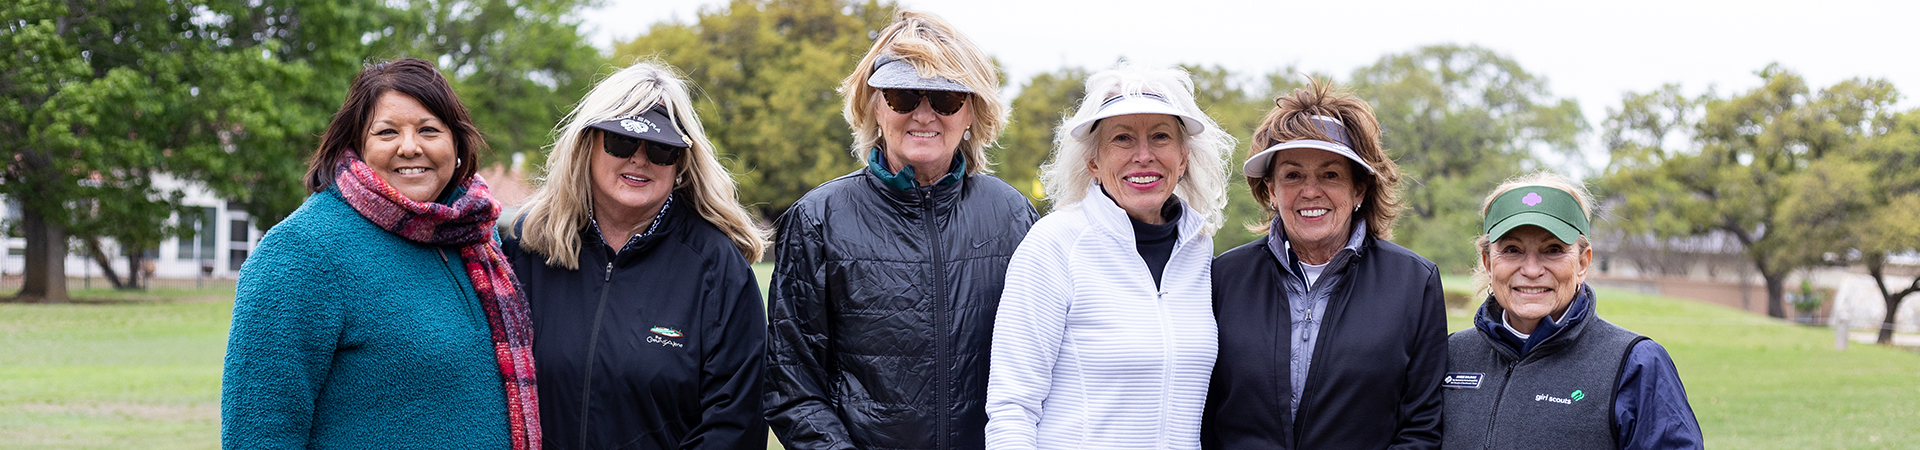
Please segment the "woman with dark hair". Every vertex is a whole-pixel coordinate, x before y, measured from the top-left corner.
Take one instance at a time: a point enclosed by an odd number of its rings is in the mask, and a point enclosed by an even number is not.
[[[1249,228],[1266,235],[1214,259],[1212,285],[1214,312],[1218,320],[1220,355],[1210,381],[1202,430],[1202,444],[1209,449],[1433,449],[1440,445],[1440,380],[1446,365],[1446,325],[1440,280],[1434,263],[1392,242],[1392,224],[1400,208],[1397,167],[1380,146],[1380,131],[1369,104],[1324,82],[1279,98],[1251,138],[1252,155],[1242,167],[1253,196],[1273,219]]]
[[[310,447],[349,448],[540,448],[540,433],[527,305],[492,234],[500,208],[474,170],[482,139],[445,79],[426,60],[406,59],[372,65],[357,76],[316,151],[305,185],[313,194],[290,216],[267,232],[240,272],[222,383],[222,437],[225,448]]]

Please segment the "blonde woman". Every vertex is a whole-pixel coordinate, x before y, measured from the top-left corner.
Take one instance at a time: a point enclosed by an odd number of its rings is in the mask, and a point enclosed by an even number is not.
[[[777,263],[770,290],[768,421],[787,449],[961,449],[982,447],[988,344],[1008,259],[1036,216],[1025,196],[988,172],[984,149],[995,140],[1007,122],[995,68],[986,55],[944,21],[929,14],[905,11],[886,29],[839,90],[845,99],[844,117],[853,126],[853,154],[867,166],[817,187],[795,203],[779,221]]]
[[[556,448],[765,449],[766,435],[761,410],[765,318],[758,286],[748,264],[764,251],[764,237],[735,198],[735,183],[724,170],[691,105],[687,83],[663,63],[642,62],[618,71],[594,87],[562,124],[547,164],[547,177],[501,240],[531,306],[542,423],[548,445]]]
[[[1476,240],[1481,264],[1475,271],[1476,291],[1486,299],[1475,315],[1473,328],[1454,332],[1448,339],[1447,377],[1444,383],[1444,448],[1523,448],[1657,450],[1704,448],[1702,434],[1671,355],[1655,341],[1602,319],[1595,309],[1597,298],[1585,280],[1593,255],[1589,237],[1592,197],[1581,183],[1546,171],[1505,182],[1487,196],[1481,209],[1483,234]]]
[[[1177,69],[1122,68],[1095,74],[1087,80],[1085,101],[1057,133],[1055,157],[1043,170],[1042,181],[1057,210],[1039,221],[1017,250],[1008,269],[1006,294],[994,327],[988,406],[988,449],[1198,449],[1201,414],[1217,352],[1216,328],[1210,302],[1211,235],[1222,225],[1225,188],[1224,157],[1235,141],[1196,106],[1190,76]]]

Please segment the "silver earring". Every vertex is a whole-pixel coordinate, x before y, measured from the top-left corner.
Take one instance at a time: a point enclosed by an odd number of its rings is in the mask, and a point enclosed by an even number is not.
[[[459,158],[456,158],[456,167],[459,167],[463,165],[463,159]]]
[[[674,187],[678,187],[682,185],[683,177],[681,176],[676,176],[675,180],[674,181]]]
[[[1354,212],[1358,212],[1361,208],[1361,206],[1360,205],[1356,205],[1354,209]]]
[[[969,128],[963,132],[963,140],[971,140],[972,138],[970,128]]]

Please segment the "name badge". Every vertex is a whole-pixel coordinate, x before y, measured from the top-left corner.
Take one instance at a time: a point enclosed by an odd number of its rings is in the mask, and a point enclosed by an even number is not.
[[[1445,375],[1442,385],[1444,388],[1455,389],[1479,389],[1485,373],[1450,372]]]

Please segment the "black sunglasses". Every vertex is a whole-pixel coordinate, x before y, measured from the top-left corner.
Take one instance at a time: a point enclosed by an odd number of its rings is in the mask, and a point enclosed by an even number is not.
[[[895,89],[881,89],[884,98],[890,108],[899,114],[910,114],[922,103],[920,99],[925,98],[930,102],[934,111],[940,115],[947,116],[955,114],[964,106],[969,94],[962,92]]]
[[[628,137],[609,132],[602,131],[603,139],[603,150],[609,155],[623,159],[630,158],[643,147],[646,151],[647,159],[656,165],[669,166],[674,164],[686,149]]]

